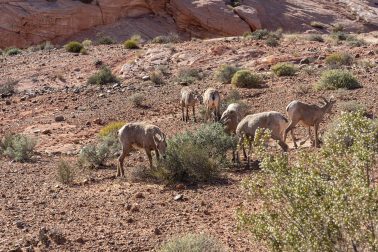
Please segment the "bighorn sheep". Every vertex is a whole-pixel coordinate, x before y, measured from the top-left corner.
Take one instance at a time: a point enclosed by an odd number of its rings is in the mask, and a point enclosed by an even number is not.
[[[317,105],[304,103],[296,100],[291,102],[286,108],[287,114],[290,122],[285,131],[283,139],[286,140],[287,132],[291,131],[292,133],[296,125],[300,122],[304,125],[308,127],[308,137],[300,143],[302,144],[310,138],[311,140],[311,131],[310,127],[314,125],[315,133],[315,146],[317,149],[319,140],[318,137],[318,133],[319,125],[326,113],[330,112],[332,108],[336,101],[332,96],[329,101],[323,97],[319,97],[324,100],[325,104],[321,107]],[[297,145],[293,136],[294,145],[297,149]]]
[[[183,87],[181,90],[181,97],[180,102],[182,110],[182,120],[186,122],[189,120],[189,107],[192,107],[193,112],[194,122],[196,122],[195,111],[195,106],[197,102],[202,103],[202,101],[198,93],[197,92],[192,90],[188,87]],[[186,114],[185,112],[186,109]]]
[[[239,138],[239,148],[243,145],[244,138],[247,137],[249,144],[249,151],[247,159],[248,161],[248,166],[249,168],[252,142],[255,136],[255,133],[258,128],[267,129],[271,130],[271,138],[278,141],[279,144],[284,151],[288,151],[288,147],[283,140],[282,135],[288,124],[288,121],[283,114],[273,111],[269,112],[264,112],[251,115],[248,115],[241,120],[236,129],[236,134]],[[239,150],[237,152],[237,162],[240,163],[239,158]]]
[[[124,176],[123,162],[125,158],[131,151],[133,146],[139,147],[145,150],[149,160],[150,166],[152,169],[152,158],[151,151],[154,150],[156,154],[156,157],[159,161],[160,157],[159,153],[165,157],[165,153],[167,146],[165,134],[157,126],[143,122],[137,122],[135,123],[129,123],[125,125],[120,129],[118,133],[120,142],[122,146],[122,154],[118,157],[119,164],[117,167],[117,172],[116,176]]]
[[[205,119],[207,122],[211,114],[211,111],[215,111],[214,112],[215,121],[218,121],[220,117],[220,103],[221,101],[219,92],[216,89],[212,88],[208,88],[205,92],[203,96],[203,100],[206,107],[206,115]]]

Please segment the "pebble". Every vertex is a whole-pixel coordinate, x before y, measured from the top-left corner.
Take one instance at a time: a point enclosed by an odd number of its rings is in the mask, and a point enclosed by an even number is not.
[[[56,116],[55,115],[55,120],[56,122],[60,122],[65,121],[65,120],[64,116],[60,115]]]

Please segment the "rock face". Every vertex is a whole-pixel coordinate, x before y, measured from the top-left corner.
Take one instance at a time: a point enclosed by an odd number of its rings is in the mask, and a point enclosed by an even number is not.
[[[67,0],[48,1],[44,0],[0,0],[0,49],[11,46],[25,47],[48,40],[59,43],[68,38],[72,39],[78,34],[93,34],[92,30],[99,31],[103,30],[114,37],[120,39],[133,34],[125,34],[125,29],[129,30],[130,26],[138,26],[132,31],[149,38],[159,33],[166,33],[176,30],[188,35],[205,38],[220,36],[227,36],[240,35],[247,31],[263,28],[272,29],[282,28],[287,31],[305,31],[311,28],[308,24],[312,21],[319,21],[329,24],[338,22],[355,30],[378,29],[378,11],[374,1],[360,0],[338,0],[334,1],[322,0],[288,0],[284,1],[270,0],[243,0],[241,5],[234,8],[226,4],[226,0],[100,0],[94,1],[90,4],[85,4],[79,1]]]

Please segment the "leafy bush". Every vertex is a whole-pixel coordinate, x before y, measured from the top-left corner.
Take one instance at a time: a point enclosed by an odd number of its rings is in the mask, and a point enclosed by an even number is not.
[[[115,43],[115,40],[111,37],[107,36],[103,36],[99,38],[98,37],[97,44],[104,45],[110,45]]]
[[[227,151],[234,148],[236,145],[236,140],[225,133],[221,124],[217,123],[216,124],[204,125],[194,132],[186,132],[178,135],[168,140],[168,146],[166,154],[166,159],[162,160],[155,172],[155,176],[169,182],[192,182],[207,181],[218,175],[220,167],[225,167],[228,163],[226,156]]]
[[[30,160],[34,152],[34,149],[36,145],[36,141],[33,139],[21,134],[8,134],[3,137],[0,143],[0,153],[12,159],[13,160],[18,162],[22,162]]]
[[[103,85],[111,83],[115,83],[119,82],[118,78],[112,74],[111,70],[108,68],[104,66],[102,67],[101,67],[100,71],[96,73],[89,77],[88,81],[88,84],[92,84]]]
[[[347,42],[349,46],[354,47],[359,47],[363,46],[367,44],[365,40],[356,38],[355,36],[348,36],[346,40],[346,42]]]
[[[110,123],[105,126],[100,130],[99,134],[101,137],[105,137],[111,135],[116,135],[118,134],[118,130],[123,127],[126,123],[127,122],[114,122]]]
[[[332,67],[339,67],[343,65],[351,65],[353,62],[353,57],[347,53],[341,52],[335,52],[326,57],[325,61],[326,63],[327,64]]]
[[[311,41],[324,42],[323,36],[318,34],[311,34],[307,36],[307,40]]]
[[[87,39],[83,41],[82,44],[84,47],[88,47],[92,46],[93,42],[91,40]]]
[[[310,26],[314,27],[315,28],[323,29],[327,26],[325,24],[320,22],[314,21],[313,20],[310,24]]]
[[[163,244],[159,251],[160,252],[225,252],[228,250],[222,246],[220,242],[209,236],[205,234],[188,234],[183,236],[173,238],[169,241],[167,243]]]
[[[331,38],[332,38],[337,42],[341,41],[345,41],[346,40],[348,36],[343,32],[335,32],[331,33]]]
[[[236,67],[236,66],[224,64],[225,65],[221,65],[216,71],[215,76],[217,80],[224,84],[231,83],[231,80],[233,76],[236,72],[240,70],[240,68]]]
[[[269,34],[269,31],[265,29],[259,29],[252,32],[248,32],[244,34],[245,37],[250,38],[257,40],[262,40],[268,38]]]
[[[261,83],[262,82],[261,77],[257,74],[253,73],[248,70],[240,70],[236,72],[232,78],[231,83],[233,85],[236,87],[247,88],[251,88],[258,87]]]
[[[120,148],[120,144],[116,135],[111,134],[100,138],[99,142],[96,145],[92,144],[86,146],[81,149],[79,156],[79,162],[81,166],[86,167],[92,169],[97,169],[105,165],[107,161],[116,155]]]
[[[366,114],[367,110],[365,106],[362,104],[356,101],[348,101],[346,102],[342,102],[338,104],[339,107],[341,111],[346,112],[360,112],[364,114]]]
[[[134,107],[140,107],[142,106],[145,99],[145,97],[141,94],[134,94],[130,96],[129,99],[132,103]]]
[[[173,33],[171,33],[167,35],[163,35],[155,37],[151,42],[154,43],[163,44],[174,43],[178,43],[180,40],[178,35]]]
[[[16,48],[8,48],[6,49],[5,50],[5,55],[8,56],[14,56],[22,53],[22,51],[20,49]]]
[[[361,87],[361,86],[356,78],[349,72],[345,70],[333,69],[335,70],[327,70],[322,73],[319,81],[316,83],[315,88],[318,90],[333,90],[341,88],[348,89],[353,89]]]
[[[278,39],[274,37],[268,37],[266,40],[266,45],[270,46],[271,47],[277,47],[279,44]]]
[[[88,53],[87,49],[83,47],[80,51],[81,54],[84,55],[88,55]]]
[[[195,68],[183,68],[179,70],[177,78],[177,82],[181,84],[191,84],[197,80],[201,80],[203,77],[199,69]]]
[[[0,85],[0,98],[1,96],[1,95],[8,96],[10,96],[15,93],[15,88],[19,81],[10,79],[11,80],[8,80],[4,83]]]
[[[68,43],[64,46],[67,52],[78,53],[82,50],[83,46],[80,42],[74,41],[72,41]]]
[[[342,32],[344,31],[344,26],[341,24],[335,24],[334,26],[333,24],[332,31],[333,33]]]
[[[137,41],[130,39],[129,39],[125,41],[124,44],[125,48],[130,49],[137,49],[139,48],[138,43]]]
[[[245,181],[244,186],[252,199],[260,202],[259,207],[252,212],[245,209],[238,209],[239,225],[250,231],[256,240],[260,241],[261,245],[272,251],[376,251],[378,240],[377,232],[378,212],[377,204],[378,196],[378,187],[373,184],[372,176],[378,172],[376,164],[378,131],[377,121],[370,120],[357,113],[343,114],[334,127],[326,134],[324,147],[318,152],[301,151],[297,158],[288,158],[287,154],[281,154],[275,155],[263,150],[259,155],[262,160],[260,164],[261,171],[252,178]]]
[[[75,170],[73,166],[71,166],[69,162],[63,159],[59,161],[57,168],[57,179],[60,183],[69,185],[73,183],[75,176]]]
[[[277,63],[272,67],[272,71],[278,76],[292,76],[296,73],[296,69],[294,65],[290,63]]]
[[[151,81],[156,84],[159,85],[163,84],[164,82],[163,77],[163,73],[161,71],[157,70],[153,71],[152,71],[149,76]]]

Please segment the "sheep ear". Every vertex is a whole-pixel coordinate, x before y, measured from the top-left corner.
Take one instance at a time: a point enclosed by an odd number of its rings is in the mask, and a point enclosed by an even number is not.
[[[153,138],[154,138],[155,145],[156,144],[159,142],[163,141],[162,136],[156,133]]]

